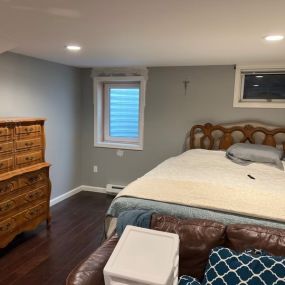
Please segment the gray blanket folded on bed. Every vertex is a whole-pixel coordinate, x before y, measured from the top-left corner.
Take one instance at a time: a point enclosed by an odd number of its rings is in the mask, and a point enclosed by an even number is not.
[[[155,211],[139,210],[128,210],[130,211],[125,211],[119,214],[117,222],[117,226],[116,229],[118,235],[121,236],[124,230],[127,225],[131,225],[144,228],[150,228],[150,224],[152,215]]]

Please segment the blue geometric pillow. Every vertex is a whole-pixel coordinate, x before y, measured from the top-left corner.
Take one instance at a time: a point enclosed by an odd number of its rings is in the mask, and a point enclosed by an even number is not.
[[[178,285],[201,285],[201,283],[196,279],[190,276],[184,275],[183,275],[179,278],[179,282]]]
[[[212,250],[209,259],[202,284],[220,285],[236,285],[240,284],[257,285],[285,285],[285,257],[277,257],[266,254],[264,252],[254,253],[245,251],[245,252],[238,253],[227,248],[221,247],[217,247]]]

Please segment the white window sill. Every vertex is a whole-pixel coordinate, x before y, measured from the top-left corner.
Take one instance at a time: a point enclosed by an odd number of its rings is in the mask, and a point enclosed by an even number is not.
[[[104,142],[96,142],[94,146],[96,147],[107,148],[118,149],[122,149],[135,150],[142,151],[143,149],[142,145],[138,144],[124,143]]]
[[[253,102],[243,101],[237,101],[239,102],[234,102],[234,103],[233,107],[238,108],[285,108],[285,103],[275,102],[263,102],[257,101]]]

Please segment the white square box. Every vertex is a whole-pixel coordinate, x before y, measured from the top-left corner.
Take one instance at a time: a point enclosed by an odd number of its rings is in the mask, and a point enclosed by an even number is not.
[[[172,285],[178,283],[179,242],[179,238],[177,234],[168,233],[164,232],[130,226],[127,226],[104,269],[104,273],[105,285],[122,285],[126,284],[131,285],[145,285]]]

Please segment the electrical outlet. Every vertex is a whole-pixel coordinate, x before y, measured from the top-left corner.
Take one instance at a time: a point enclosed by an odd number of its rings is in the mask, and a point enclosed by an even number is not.
[[[124,155],[124,151],[120,149],[116,151],[116,155],[120,157],[122,157]]]
[[[96,173],[98,172],[98,167],[99,166],[95,165],[93,167],[93,172]]]

